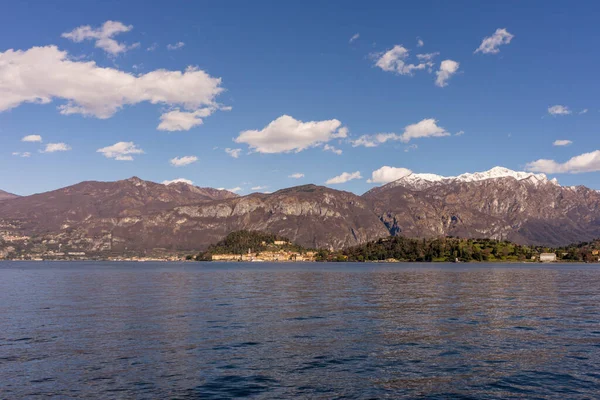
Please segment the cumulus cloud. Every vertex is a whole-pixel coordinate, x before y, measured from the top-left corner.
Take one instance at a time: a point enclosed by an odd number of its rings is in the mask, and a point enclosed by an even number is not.
[[[306,176],[302,173],[295,173],[290,175],[289,174],[288,178],[299,179],[303,178]]]
[[[70,146],[66,144],[61,142],[62,143],[48,143],[43,150],[39,152],[45,153],[62,152],[71,150]]]
[[[569,107],[561,105],[553,105],[555,106],[548,107],[548,113],[551,115],[568,115],[572,113],[572,112],[569,108]]]
[[[39,135],[26,135],[28,136],[24,136],[21,140],[23,142],[42,142],[42,137]]]
[[[556,140],[553,142],[553,146],[567,146],[573,143],[571,140]]]
[[[224,189],[230,192],[236,193],[241,191],[243,190],[240,186],[228,189]]]
[[[423,47],[424,45],[424,41],[422,39],[418,38],[417,39],[417,47]]]
[[[193,185],[193,181],[183,178],[178,178],[176,179],[170,180],[166,180],[162,182],[162,184],[167,185],[169,185],[175,183],[184,183],[189,185]]]
[[[348,131],[339,120],[335,119],[322,121],[316,121],[304,122],[297,120],[292,117],[287,115],[283,115],[272,122],[261,130],[249,130],[241,132],[239,136],[235,139],[235,143],[244,143],[249,145],[252,150],[261,153],[278,153],[299,152],[311,147],[320,146],[327,142],[337,138],[345,138]]]
[[[12,155],[15,156],[26,158],[30,157],[31,155],[31,153],[29,152],[13,152]]]
[[[357,179],[361,179],[362,177],[359,171],[358,171],[350,173],[346,172],[345,172],[340,175],[334,177],[329,179],[324,183],[328,184],[338,184],[345,183],[351,180]]]
[[[435,84],[440,87],[444,87],[448,85],[447,81],[459,70],[460,63],[452,60],[443,60],[440,65],[440,69],[436,73],[437,76]]]
[[[359,35],[361,34],[357,33],[355,34],[350,38],[349,43],[351,43],[358,39],[361,36]]]
[[[186,166],[195,162],[199,159],[195,156],[184,156],[182,157],[176,157],[170,160],[170,164],[176,167]]]
[[[480,52],[484,54],[496,54],[500,51],[498,46],[509,44],[514,37],[515,36],[511,34],[504,28],[500,29],[499,27],[491,37],[485,37],[480,46],[476,49],[474,53]]]
[[[423,119],[420,122],[406,126],[403,133],[399,135],[395,133],[383,133],[372,135],[364,135],[353,141],[352,142],[353,147],[363,146],[366,147],[375,147],[388,141],[399,141],[406,143],[414,139],[428,137],[439,137],[450,136],[450,133],[446,131],[443,127],[438,126],[436,119]]]
[[[261,191],[268,188],[268,186],[255,186],[251,188],[251,190],[256,191]]]
[[[383,183],[383,184],[398,180],[413,173],[410,169],[394,167],[384,166],[372,172],[372,177],[366,181],[369,183]]]
[[[553,160],[546,159],[542,159],[526,164],[526,170],[534,172],[541,172],[550,174],[567,173],[580,173],[600,171],[600,149],[592,152],[582,154],[574,157],[563,163],[559,163]]]
[[[215,107],[207,107],[191,112],[182,111],[178,109],[162,114],[160,118],[160,123],[157,128],[158,130],[165,131],[187,131],[196,126],[203,124],[203,118],[207,117],[213,114],[216,109]]]
[[[337,155],[341,155],[343,153],[341,149],[338,149],[333,146],[331,146],[327,144],[326,143],[323,147],[323,150],[326,151],[330,151]]]
[[[239,158],[239,157],[241,153],[242,149],[238,148],[232,149],[234,148],[226,148],[225,151],[227,154],[234,158]]]
[[[142,154],[145,152],[132,142],[118,142],[111,146],[105,147],[97,150],[97,152],[102,153],[106,158],[110,158],[121,161],[133,161],[133,154]]]
[[[423,62],[416,64],[410,64],[406,62],[409,56],[409,51],[401,45],[395,45],[393,48],[380,55],[380,56],[377,60],[375,65],[385,71],[390,72],[394,72],[400,75],[413,75],[415,70],[423,70],[428,67],[432,67],[433,65],[432,61]]]
[[[181,49],[183,46],[184,48],[185,43],[180,41],[174,44],[168,44],[167,47],[168,50],[174,50]]]
[[[130,46],[116,41],[113,37],[119,34],[128,32],[133,29],[133,25],[124,25],[123,23],[116,21],[106,21],[100,28],[93,28],[89,25],[81,26],[68,33],[63,33],[61,36],[74,42],[79,43],[85,40],[90,40],[95,41],[95,47],[99,48],[113,56],[117,55],[139,46],[139,42]]]
[[[195,67],[188,67],[184,72],[159,69],[145,74],[135,75],[112,68],[100,68],[92,61],[84,62],[71,60],[67,53],[54,46],[35,47],[25,51],[11,49],[0,53],[0,112],[11,109],[25,103],[48,104],[54,99],[66,100],[66,104],[59,105],[60,113],[65,115],[78,114],[104,119],[109,118],[124,106],[145,102],[181,107],[194,112],[201,108],[200,114],[207,112],[200,107],[216,107],[215,98],[224,90],[221,86],[221,79],[213,77]]]

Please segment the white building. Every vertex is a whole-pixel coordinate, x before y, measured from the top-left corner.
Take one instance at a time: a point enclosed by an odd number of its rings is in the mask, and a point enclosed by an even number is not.
[[[557,257],[555,253],[541,253],[539,258],[540,262],[555,262],[557,261]]]

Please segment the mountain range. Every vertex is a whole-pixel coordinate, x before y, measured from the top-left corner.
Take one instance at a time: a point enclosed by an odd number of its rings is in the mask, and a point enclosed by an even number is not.
[[[557,246],[600,237],[600,192],[584,187],[564,187],[542,174],[534,174],[497,167],[488,171],[451,177],[428,174],[409,174],[395,181],[369,191],[362,196],[321,186],[307,185],[280,190],[271,194],[255,193],[243,197],[225,190],[197,187],[181,182],[166,185],[134,178],[113,182],[84,182],[50,192],[20,197],[0,191],[0,248],[35,252],[58,251],[81,251],[91,254],[145,253],[156,250],[174,252],[202,250],[231,232],[244,229],[269,232],[285,237],[305,247],[339,249],[390,235],[427,238],[445,236],[503,239],[522,244]]]

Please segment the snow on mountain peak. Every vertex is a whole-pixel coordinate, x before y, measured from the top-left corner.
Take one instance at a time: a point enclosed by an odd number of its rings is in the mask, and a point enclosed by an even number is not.
[[[438,184],[447,184],[457,182],[474,182],[502,178],[513,178],[520,181],[525,181],[535,185],[546,183],[550,183],[559,186],[558,182],[555,178],[550,181],[544,173],[537,174],[529,172],[517,171],[511,170],[507,168],[497,166],[487,171],[471,173],[465,173],[458,176],[451,176],[447,177],[435,174],[421,173],[413,173],[391,183],[392,187],[400,185],[410,187],[414,189],[423,189]]]

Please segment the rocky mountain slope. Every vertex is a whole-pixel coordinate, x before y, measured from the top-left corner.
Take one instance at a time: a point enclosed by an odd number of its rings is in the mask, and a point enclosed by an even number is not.
[[[71,187],[7,202],[0,204],[0,225],[10,226],[21,235],[42,235],[47,244],[60,244],[65,248],[96,252],[142,251],[157,248],[169,250],[201,250],[224,237],[227,233],[242,229],[266,231],[290,238],[294,242],[307,247],[341,248],[389,235],[384,226],[369,208],[365,200],[354,194],[311,185],[287,189],[271,194],[256,194],[240,197],[230,192],[197,188],[183,183],[166,186],[134,178],[113,183],[85,182]]]
[[[140,216],[182,205],[239,197],[235,194],[224,190],[197,187],[183,183],[174,183],[167,185],[146,181],[134,177],[129,179],[113,182],[104,182],[88,181],[53,191],[6,201],[0,203],[0,218],[16,220],[21,221],[28,233],[54,232],[71,227],[85,221],[94,221],[98,219]]]
[[[372,190],[363,195],[392,233],[413,237],[431,237],[443,235],[500,239],[505,239],[524,244],[559,245],[588,240],[600,236],[600,192],[583,187],[561,187],[556,180],[549,180],[545,175],[513,171],[497,167],[483,173],[465,174],[455,177],[443,177],[427,174],[412,174],[386,185]]]
[[[34,249],[38,254],[46,252],[83,251],[89,254],[107,254],[142,253],[157,249],[168,252],[202,250],[231,232],[241,230],[263,231],[286,237],[304,247],[339,249],[394,234],[415,237],[452,236],[511,240],[518,243],[557,246],[600,237],[600,192],[583,187],[564,187],[542,174],[534,174],[495,168],[486,172],[447,177],[429,174],[412,174],[359,196],[351,193],[313,185],[290,188],[270,194],[253,194],[241,197],[228,191],[197,187],[182,183],[164,185],[135,178],[114,182],[86,182],[50,192],[30,196],[7,199],[0,202],[0,250],[8,247]]]
[[[19,197],[20,196],[10,193],[0,190],[0,201],[7,200]]]

